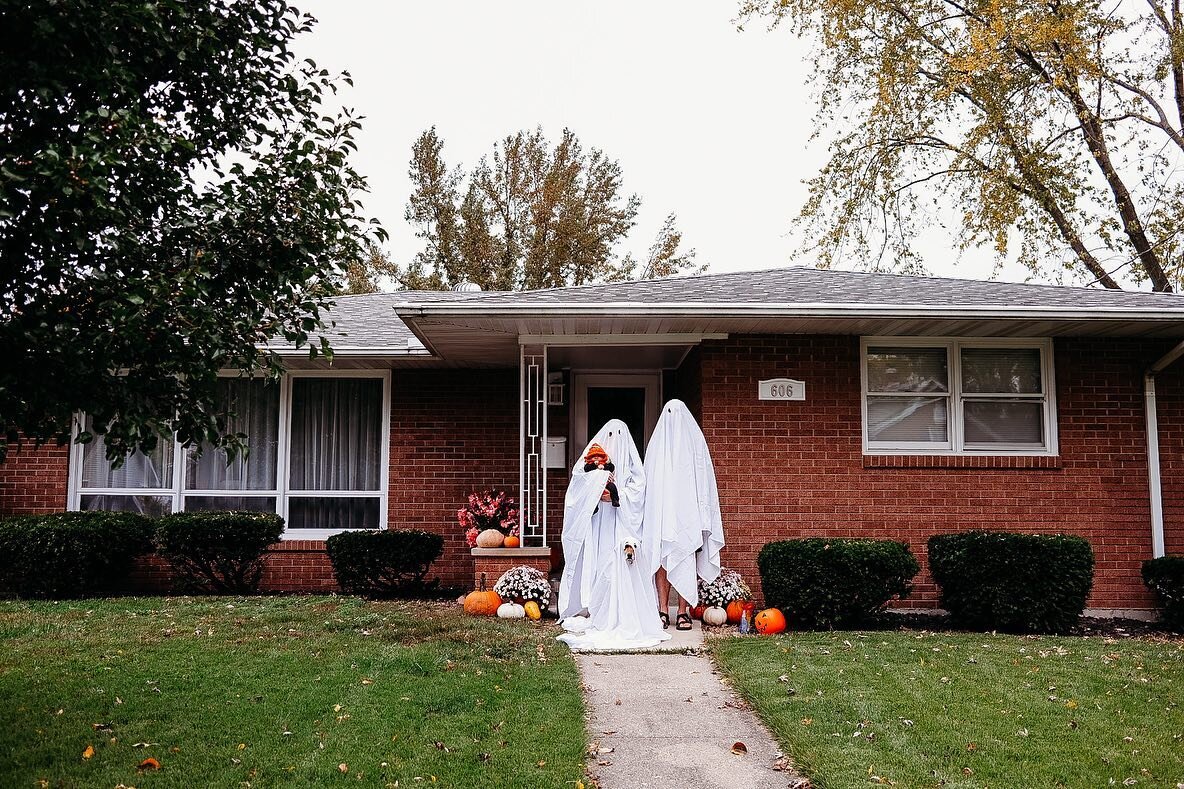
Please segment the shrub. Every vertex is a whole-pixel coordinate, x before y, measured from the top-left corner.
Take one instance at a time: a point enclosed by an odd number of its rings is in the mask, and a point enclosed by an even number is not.
[[[441,535],[415,530],[348,531],[329,537],[326,542],[326,549],[338,583],[344,592],[371,597],[424,597],[438,585],[438,579],[428,583],[424,579],[431,564],[442,554],[444,541]]]
[[[1142,567],[1142,574],[1145,584],[1156,593],[1163,607],[1163,620],[1165,625],[1174,630],[1184,631],[1184,556],[1167,556],[1145,561]]]
[[[1080,537],[1064,535],[1035,535],[1000,532],[972,531],[931,537],[928,544],[929,567],[935,581],[941,588],[941,601],[956,625],[970,629],[1016,632],[1065,632],[1076,622],[1084,608],[1093,580],[1094,556],[1088,541]]]
[[[273,513],[201,511],[177,513],[159,519],[156,534],[157,550],[172,566],[176,573],[178,585],[183,591],[202,592],[218,594],[252,594],[257,591],[263,567],[262,557],[267,548],[279,540],[283,530],[283,519]]]
[[[95,511],[12,517],[0,520],[0,587],[5,593],[27,598],[74,598],[109,594],[121,589],[135,557],[151,551],[151,520],[134,513]]]
[[[865,622],[873,617],[894,597],[906,598],[911,588],[911,580],[919,571],[919,564],[904,543],[880,540],[811,538],[767,543],[758,554],[758,565],[766,605],[781,609],[791,626],[810,629],[845,627]]]

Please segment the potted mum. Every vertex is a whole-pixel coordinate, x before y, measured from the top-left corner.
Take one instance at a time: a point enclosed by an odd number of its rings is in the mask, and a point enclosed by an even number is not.
[[[744,602],[752,599],[751,589],[743,579],[739,572],[725,567],[714,581],[706,582],[700,578],[698,582],[698,591],[701,605],[706,607],[701,617],[706,624],[719,625],[727,622],[738,623],[742,614]]]
[[[519,513],[515,500],[503,491],[494,492],[490,490],[479,492],[473,492],[468,495],[466,503],[457,512],[457,520],[465,534],[466,542],[469,547],[500,547],[508,540],[514,544],[509,547],[517,546],[519,530],[518,517]]]
[[[495,584],[494,589],[502,598],[521,604],[534,601],[542,608],[546,608],[551,598],[551,587],[546,575],[540,570],[534,567],[523,565],[512,568],[504,573]]]

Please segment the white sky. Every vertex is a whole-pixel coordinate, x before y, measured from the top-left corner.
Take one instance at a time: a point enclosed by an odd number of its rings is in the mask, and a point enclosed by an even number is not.
[[[387,246],[396,260],[404,263],[421,247],[402,215],[410,190],[407,168],[413,142],[424,129],[436,124],[448,164],[469,168],[507,134],[541,125],[551,141],[569,126],[587,147],[599,147],[622,164],[625,192],[639,194],[643,206],[624,248],[642,259],[667,213],[677,213],[685,247],[694,247],[713,273],[787,265],[795,245],[789,223],[806,197],[803,184],[826,160],[825,142],[810,143],[813,104],[807,79],[810,69],[807,47],[786,30],[767,32],[759,21],[742,33],[735,30],[735,2],[604,0],[583,3],[535,0],[506,2],[335,0],[304,0],[299,6],[320,19],[313,33],[299,40],[298,50],[331,71],[349,70],[356,86],[341,93],[343,103],[365,116],[355,164],[372,186],[365,208],[392,234]],[[931,273],[985,279],[993,274],[989,255],[973,254],[956,265],[947,239],[939,232],[922,245]],[[1003,271],[998,278],[1023,281],[1025,272],[1017,268]]]

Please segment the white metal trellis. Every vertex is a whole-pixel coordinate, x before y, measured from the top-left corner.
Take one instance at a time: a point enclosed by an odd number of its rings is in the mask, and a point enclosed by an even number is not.
[[[519,477],[521,534],[523,547],[545,547],[547,543],[547,477],[546,464],[547,434],[547,347],[543,345],[532,346],[522,345],[520,351],[520,450]]]

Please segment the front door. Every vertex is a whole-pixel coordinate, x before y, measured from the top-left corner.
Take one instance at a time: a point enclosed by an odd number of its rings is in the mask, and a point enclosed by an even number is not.
[[[573,397],[571,451],[573,464],[591,437],[610,419],[620,419],[627,425],[639,451],[644,455],[645,445],[656,423],[660,403],[661,373],[623,373],[619,374],[573,373]]]

